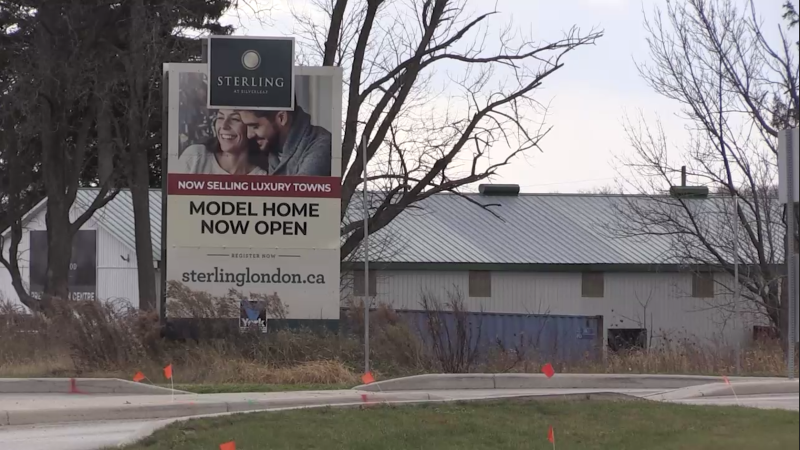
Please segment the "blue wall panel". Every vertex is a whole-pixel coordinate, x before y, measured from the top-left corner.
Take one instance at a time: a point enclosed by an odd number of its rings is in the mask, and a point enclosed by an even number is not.
[[[526,359],[536,359],[540,361],[575,361],[587,359],[599,359],[602,354],[602,318],[597,316],[568,316],[488,313],[473,312],[465,313],[468,326],[463,330],[459,330],[454,312],[439,312],[433,318],[443,342],[457,342],[460,335],[469,337],[473,346],[477,343],[483,360],[491,351],[501,349],[524,352]],[[397,313],[421,336],[429,347],[434,341],[430,329],[428,313],[421,311],[398,311]]]

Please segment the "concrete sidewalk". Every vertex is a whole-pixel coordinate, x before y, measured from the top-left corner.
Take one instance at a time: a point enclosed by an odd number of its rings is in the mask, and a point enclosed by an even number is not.
[[[712,405],[717,406],[740,406],[764,409],[771,409],[793,411],[797,412],[800,411],[800,395],[796,394],[767,394],[763,395],[725,396],[674,400],[669,402],[674,403],[704,406]]]
[[[724,378],[715,376],[644,374],[557,374],[551,379],[542,374],[522,374],[506,373],[504,374],[427,374],[380,381],[367,385],[358,386],[353,389],[377,392],[389,392],[413,390],[487,389],[658,389],[678,389],[711,384],[721,383]],[[787,381],[785,378],[751,377],[729,377],[732,384],[755,382],[773,383]]]
[[[700,398],[736,396],[752,396],[798,394],[800,390],[800,385],[797,380],[791,381],[784,379],[771,380],[763,379],[740,379],[730,381],[730,384],[724,383],[715,383],[685,387],[680,389],[673,390],[647,397],[651,400],[664,401],[675,401]]]
[[[488,390],[470,389],[468,390],[383,392],[372,392],[353,390],[257,393],[201,394],[188,394],[172,397],[161,395],[91,395],[41,394],[34,396],[19,394],[0,395],[0,426],[13,426],[67,422],[85,422],[111,420],[149,420],[226,413],[257,411],[271,409],[311,406],[338,406],[406,402],[449,401],[519,397],[558,397],[610,393],[605,389],[522,389]],[[662,394],[661,390],[644,389],[616,390],[614,394],[638,397]]]
[[[10,394],[0,395],[0,425],[8,426],[65,422],[83,422],[87,421],[156,419],[233,412],[242,412],[296,406],[336,405],[362,402],[362,392],[350,390],[338,391],[318,391],[263,393],[213,394],[188,394],[172,396],[164,395],[92,395],[70,394],[41,394],[33,396],[26,394]],[[429,400],[433,397],[426,393],[397,393],[391,394],[365,393],[372,401],[417,400]]]

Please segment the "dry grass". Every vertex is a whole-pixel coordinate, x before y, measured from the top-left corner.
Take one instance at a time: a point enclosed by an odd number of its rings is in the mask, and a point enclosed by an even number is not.
[[[667,347],[654,351],[635,351],[610,355],[602,366],[596,367],[596,371],[611,373],[671,373],[694,374],[733,374],[736,370],[736,362],[734,350],[726,347],[711,345],[705,347],[687,342],[685,342],[676,347]],[[777,376],[786,374],[786,358],[778,342],[757,344],[751,347],[742,349],[740,358],[742,374],[758,376]]]
[[[237,383],[278,385],[287,384],[320,385],[353,385],[357,383],[359,377],[343,363],[336,361],[318,361],[301,363],[293,366],[281,367],[276,367],[242,359],[216,359],[212,365],[190,364],[174,364],[174,378],[180,383],[239,384]],[[161,367],[156,366],[143,370],[146,375],[155,377],[151,381],[158,382],[164,382],[161,376]]]
[[[479,366],[475,371],[495,373],[503,372],[524,373],[538,373],[543,364],[551,362],[558,373],[608,373],[667,374],[726,375],[736,374],[735,354],[732,349],[715,345],[701,345],[687,342],[671,347],[665,346],[650,350],[635,350],[617,353],[609,352],[601,362],[588,357],[578,361],[545,361],[534,356],[523,359],[499,352],[494,352],[488,362]],[[786,361],[784,352],[778,342],[756,344],[741,351],[741,374],[748,376],[786,376]]]
[[[334,361],[313,361],[290,367],[277,368],[273,375],[272,381],[258,381],[267,384],[351,384],[355,383],[360,379],[355,374],[341,363]]]
[[[343,322],[344,332],[318,332],[302,329],[271,332],[266,335],[256,332],[233,333],[221,338],[203,338],[196,342],[174,342],[161,337],[157,318],[120,304],[93,302],[74,302],[61,305],[59,310],[47,317],[31,316],[0,301],[0,377],[84,376],[130,378],[136,371],[142,371],[154,382],[164,382],[161,370],[166,364],[173,363],[176,380],[181,383],[249,383],[258,384],[351,385],[357,383],[363,359],[363,305],[353,304]],[[667,343],[656,350],[609,354],[603,362],[588,357],[577,361],[540,361],[533,350],[523,355],[497,349],[477,355],[475,363],[464,369],[473,372],[538,372],[543,362],[552,362],[559,372],[731,374],[735,371],[734,353],[731,349],[718,345],[700,345],[689,338]],[[379,378],[442,371],[445,367],[432,350],[423,345],[422,339],[389,308],[382,306],[371,314],[371,361]],[[785,375],[785,358],[778,344],[760,345],[745,349],[742,355],[742,373],[746,375]],[[202,303],[212,300],[193,297],[186,309],[231,315],[230,309]]]
[[[162,338],[157,318],[151,314],[144,314],[119,303],[85,302],[62,303],[58,310],[48,316],[31,316],[7,303],[0,304],[0,377],[39,377],[58,376],[111,377],[130,378],[136,371],[142,371],[154,382],[162,382],[161,369],[167,364],[173,364],[176,380],[185,383],[227,383],[352,385],[358,381],[357,369],[363,358],[361,341],[351,335],[312,331],[306,329],[271,332],[267,335],[257,332],[235,333],[222,338],[202,338],[198,341],[177,342]],[[384,331],[376,331],[374,347],[377,353],[389,358],[395,353],[402,357],[397,362],[387,361],[385,367],[405,367],[408,360],[407,352],[394,352],[410,341],[410,335],[401,333],[398,326],[382,326],[379,319],[375,326]],[[194,297],[187,300],[184,306],[172,305],[187,310],[204,311],[215,317],[229,317],[232,313],[228,304],[235,294],[231,293],[221,302],[215,298]]]
[[[3,357],[4,361],[0,365],[0,376],[4,377],[17,378],[40,377],[44,375],[49,376],[58,376],[62,374],[67,374],[74,373],[74,366],[68,355],[63,354],[61,355],[48,355],[40,359],[34,360],[27,359],[23,360],[17,359],[8,360]]]

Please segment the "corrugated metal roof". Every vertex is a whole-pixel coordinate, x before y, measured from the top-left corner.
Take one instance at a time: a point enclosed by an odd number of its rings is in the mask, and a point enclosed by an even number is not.
[[[699,243],[683,235],[658,233],[664,231],[652,226],[649,234],[636,236],[642,224],[627,225],[625,221],[640,211],[649,215],[647,222],[654,223],[662,218],[657,216],[675,208],[669,215],[676,218],[685,217],[680,205],[671,197],[654,197],[586,194],[522,194],[518,196],[499,196],[440,194],[427,198],[401,214],[371,239],[370,260],[377,262],[410,263],[556,264],[687,264],[686,254],[703,256],[702,260],[717,263],[714,255],[701,255],[705,250]],[[730,222],[731,201],[729,197],[709,197],[708,199],[687,201],[688,207],[697,210],[698,226],[714,232],[708,233],[714,241],[714,246],[728,261],[732,261]],[[773,254],[773,262],[781,262],[783,251],[783,228],[780,224],[780,206],[774,201],[769,219],[773,221],[772,245],[766,250]],[[748,251],[751,247],[742,228],[740,232],[740,262],[756,262],[756,256],[748,257]],[[347,220],[360,220],[361,201],[354,201]],[[355,253],[353,260],[363,260],[359,251]]]
[[[607,195],[549,194],[522,194],[518,196],[496,196],[440,194],[429,197],[403,212],[387,226],[372,236],[370,253],[372,261],[388,263],[474,263],[497,264],[679,264],[686,261],[675,251],[675,236],[657,236],[621,237],[610,228],[620,220],[620,209],[641,202],[649,203],[655,201],[644,197]],[[95,220],[122,242],[134,248],[134,225],[130,191],[121,191],[113,201],[95,215]],[[151,190],[150,197],[154,260],[159,260],[161,253],[161,190]],[[711,198],[697,202],[698,207],[720,210],[730,200],[726,198]],[[706,227],[721,227],[727,215],[705,214]],[[78,203],[86,205],[94,198],[96,190],[84,189],[79,192]],[[347,216],[352,220],[359,219],[361,202],[355,200]],[[782,258],[782,234],[774,237],[776,258]]]
[[[637,264],[674,263],[667,258],[670,243],[666,240],[633,238],[617,239],[605,232],[604,222],[613,208],[614,197],[591,195],[531,195],[486,197],[478,194],[459,195],[443,194],[430,197],[419,204],[419,208],[406,210],[375,237],[375,250],[370,251],[372,260],[389,260],[386,262],[417,262],[512,264]],[[491,212],[473,202],[495,205],[487,207]]]

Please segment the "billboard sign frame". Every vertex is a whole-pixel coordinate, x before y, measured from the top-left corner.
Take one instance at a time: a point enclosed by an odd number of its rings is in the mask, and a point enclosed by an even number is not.
[[[296,174],[240,175],[177,171],[172,166],[185,149],[186,107],[181,81],[200,74],[208,82],[208,65],[204,63],[169,63],[164,65],[164,87],[165,134],[163,147],[162,232],[161,290],[159,312],[163,321],[167,318],[167,281],[194,269],[185,262],[196,263],[198,272],[213,271],[216,264],[227,269],[225,277],[234,277],[240,272],[249,274],[244,288],[231,286],[240,291],[250,288],[264,295],[287,293],[287,302],[287,319],[339,320],[339,282],[340,272],[339,249],[341,166],[342,69],[335,67],[312,67],[298,66],[293,68],[297,112],[308,109],[308,116],[312,118],[312,128],[325,127],[330,135],[330,173],[311,175]],[[209,200],[223,200],[237,204],[249,202],[253,205],[240,210],[251,216],[263,210],[283,211],[283,203],[290,203],[296,206],[294,210],[317,214],[307,219],[307,236],[277,235],[270,239],[259,232],[250,243],[238,236],[230,243],[223,242],[224,236],[212,236],[195,244],[190,240],[199,236],[197,229],[185,233],[189,210],[197,212],[202,195]],[[216,181],[213,190],[208,182],[205,189],[187,188],[189,181],[196,175],[217,180],[239,180],[231,183],[241,184],[243,180],[264,180],[257,184],[295,185],[295,189],[266,191],[261,193],[224,191]],[[261,272],[258,279],[263,285],[276,269],[292,276],[282,275],[284,280],[259,288],[250,279],[256,268]],[[190,288],[217,296],[223,296],[224,282],[214,286],[207,282]],[[329,185],[329,192],[297,190],[297,184]],[[239,318],[241,328],[254,326],[243,308]],[[324,276],[324,287],[306,279],[313,276]],[[241,218],[250,221],[251,229],[255,231],[259,217]],[[307,290],[312,298],[304,299],[298,304],[299,292]],[[241,259],[243,254],[262,255],[256,261]],[[248,106],[230,108],[244,112],[258,109]],[[285,281],[296,279],[309,285],[291,285]],[[208,115],[218,116],[220,108],[209,108]],[[336,240],[327,230],[319,231],[321,227],[335,230]],[[202,108],[207,108],[207,98],[203,98]],[[220,262],[211,262],[211,255]],[[257,324],[262,331],[266,324]],[[197,220],[211,218],[198,216]]]

